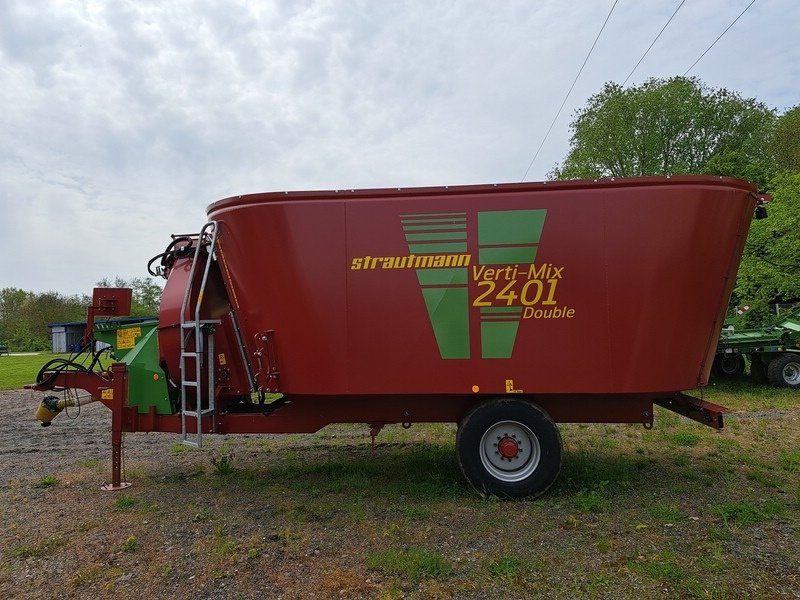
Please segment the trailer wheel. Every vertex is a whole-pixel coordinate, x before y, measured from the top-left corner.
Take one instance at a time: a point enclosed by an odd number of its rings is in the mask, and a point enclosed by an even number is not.
[[[743,356],[739,353],[731,354],[722,353],[715,356],[712,368],[714,372],[718,375],[726,377],[734,377],[742,375],[745,369],[745,361]]]
[[[562,463],[562,443],[560,433],[549,415],[531,402],[516,400],[497,400],[475,406],[460,422],[456,440],[457,453],[460,467],[466,479],[479,491],[504,498],[535,497],[545,492],[557,478]]]
[[[750,354],[750,375],[753,381],[756,383],[764,385],[769,383],[767,372],[767,367],[757,354]]]
[[[800,388],[800,354],[790,353],[784,353],[776,356],[769,364],[767,368],[767,375],[770,384],[776,387]]]

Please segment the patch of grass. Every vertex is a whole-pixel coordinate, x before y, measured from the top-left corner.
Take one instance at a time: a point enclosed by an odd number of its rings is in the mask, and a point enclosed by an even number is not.
[[[474,495],[472,491],[461,478],[453,446],[442,446],[426,443],[418,443],[411,450],[407,447],[380,448],[376,456],[353,457],[352,448],[333,449],[333,458],[315,462],[296,460],[288,461],[284,467],[271,468],[268,472],[248,477],[247,485],[256,488],[264,488],[278,483],[304,498],[310,490],[315,490],[317,495],[334,494],[362,498],[395,498],[402,497],[409,500],[430,501],[447,500]]]
[[[618,450],[591,452],[584,450],[568,450],[564,458],[564,462],[561,473],[554,486],[555,492],[571,493],[600,486],[606,487],[610,490],[626,489],[639,477],[641,458],[634,458],[623,453]]]
[[[175,443],[171,445],[170,449],[172,454],[179,454],[192,451],[192,450],[196,449],[188,445],[178,442],[180,443]]]
[[[609,506],[610,502],[606,494],[606,483],[602,482],[591,489],[581,490],[574,494],[570,500],[570,504],[575,508],[583,512],[592,513],[598,513],[603,511]]]
[[[366,558],[366,565],[368,569],[380,572],[384,574],[400,577],[413,582],[428,578],[437,579],[444,579],[452,573],[452,567],[450,563],[437,553],[429,552],[425,550],[413,549],[401,550],[392,549],[370,553]]]
[[[782,468],[792,473],[800,472],[800,449],[796,449],[791,451],[782,452],[779,458]]]
[[[723,520],[726,525],[744,526],[771,519],[781,514],[784,510],[786,506],[776,501],[772,500],[764,503],[760,506],[752,502],[746,501],[738,501],[716,504],[711,506],[711,512],[718,518]]]
[[[108,581],[120,577],[124,572],[119,568],[102,565],[90,565],[79,570],[72,576],[71,583],[73,587],[79,587],[97,582],[103,580]]]
[[[504,555],[489,563],[488,568],[491,577],[497,579],[502,579],[508,581],[514,581],[519,577],[521,568],[521,561],[516,556],[510,555]]]
[[[748,378],[720,380],[704,388],[705,397],[710,401],[727,407],[734,411],[744,411],[770,409],[790,409],[797,406],[796,391],[788,388],[777,388],[769,386],[756,385]]]
[[[678,507],[673,505],[655,505],[650,510],[650,514],[659,521],[674,523],[688,519],[688,515]]]
[[[335,511],[335,505],[325,502],[319,502],[317,503],[302,503],[290,508],[286,514],[287,520],[296,523],[323,522],[331,519]]]
[[[193,520],[197,522],[208,522],[214,518],[214,511],[210,508],[206,507],[202,507],[194,514]]]
[[[701,439],[701,437],[699,434],[691,432],[686,432],[684,431],[675,433],[672,437],[672,441],[675,445],[683,447],[692,447],[697,446]]]
[[[117,497],[114,503],[114,510],[119,511],[126,511],[131,510],[136,507],[140,503],[139,498],[131,495],[126,494],[122,494]]]
[[[767,488],[773,489],[781,487],[781,480],[775,477],[768,472],[757,469],[752,469],[747,472],[747,478],[752,481],[755,481]]]
[[[9,557],[18,558],[41,557],[50,554],[65,544],[64,538],[57,536],[41,542],[33,544],[22,544],[11,547],[6,553]]]
[[[412,521],[421,521],[430,518],[433,513],[432,509],[428,507],[417,505],[400,504],[392,507],[391,510],[400,513]]]
[[[66,358],[69,355],[57,355],[50,353],[43,353],[39,354],[20,356],[9,356],[11,355],[0,356],[0,390],[13,390],[22,389],[25,385],[34,383],[38,372],[44,364],[53,358],[59,356]]]
[[[129,536],[120,546],[120,550],[123,552],[129,553],[133,552],[137,549],[138,545],[138,539],[134,536]]]
[[[56,477],[51,475],[48,475],[43,477],[37,482],[36,487],[39,488],[48,488],[53,487],[59,484],[60,482]]]
[[[632,560],[628,560],[628,566],[634,570],[660,581],[673,582],[681,581],[685,576],[684,572],[679,566],[675,555],[668,551],[648,556],[639,556]]]
[[[226,453],[221,453],[211,459],[215,475],[220,478],[229,478],[234,474],[235,470],[233,466],[233,461],[234,455],[231,451]]]

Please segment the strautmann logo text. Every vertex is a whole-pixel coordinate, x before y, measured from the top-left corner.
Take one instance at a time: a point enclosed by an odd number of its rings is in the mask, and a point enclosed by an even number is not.
[[[366,256],[352,258],[350,270],[415,270],[442,359],[470,359],[470,310],[479,312],[481,357],[487,359],[511,358],[520,322],[532,319],[573,319],[576,309],[558,303],[559,285],[565,276],[563,266],[547,262],[537,264],[536,257],[547,214],[546,209],[477,212],[477,259],[468,250],[467,213],[426,213],[401,215],[400,220],[410,254],[403,256]],[[470,300],[470,280],[474,291]]]

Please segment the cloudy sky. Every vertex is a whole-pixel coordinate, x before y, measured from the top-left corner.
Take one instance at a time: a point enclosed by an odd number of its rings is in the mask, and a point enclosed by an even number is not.
[[[262,191],[429,185],[520,181],[611,8],[614,0],[411,0],[89,1],[1,0],[0,17],[0,287],[87,294],[101,277],[144,277],[147,260],[162,250],[171,234],[199,231],[208,203],[227,196]],[[800,1],[758,0],[691,72],[712,87],[725,87],[782,111],[800,103]],[[539,181],[567,154],[571,114],[607,81],[623,81],[681,0],[619,0],[562,113],[525,180]],[[687,0],[628,83],[683,74],[751,0]]]

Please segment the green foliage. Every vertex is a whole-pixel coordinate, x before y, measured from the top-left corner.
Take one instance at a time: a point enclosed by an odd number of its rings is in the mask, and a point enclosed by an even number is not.
[[[745,99],[725,89],[710,89],[695,78],[676,77],[669,79],[650,79],[638,87],[625,88],[608,82],[599,93],[589,98],[585,107],[577,112],[572,125],[571,148],[563,164],[551,173],[552,178],[562,179],[689,174],[714,174],[738,176],[764,185],[775,168],[770,143],[776,119],[773,111],[753,99]]]
[[[767,305],[777,301],[788,302],[800,299],[800,205],[800,172],[785,172],[773,177],[769,189],[774,199],[768,206],[769,218],[752,222],[743,258],[738,272],[735,298],[754,307],[744,315],[744,324],[763,324],[775,319],[767,314]]]
[[[780,170],[797,172],[800,171],[800,106],[796,106],[782,115],[778,120],[773,141],[773,149],[777,165]]]
[[[65,296],[56,292],[34,293],[15,288],[2,288],[0,292],[0,341],[8,346],[11,351],[46,351],[51,349],[50,331],[47,325],[54,322],[63,322],[83,320],[89,299],[87,296]]]

